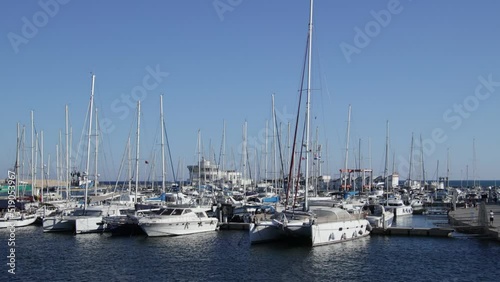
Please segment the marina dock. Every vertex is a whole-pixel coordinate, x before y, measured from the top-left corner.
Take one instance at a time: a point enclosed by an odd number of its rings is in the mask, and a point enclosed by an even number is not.
[[[459,232],[473,234],[480,234],[485,235],[493,239],[500,240],[500,205],[480,203],[478,206],[466,208],[458,208],[454,211],[450,211],[448,215],[449,222],[452,227]],[[489,225],[489,214],[490,210],[493,211],[495,219],[493,225]]]
[[[390,227],[385,229],[381,228],[375,228],[371,231],[370,235],[386,235],[409,236],[418,236],[439,237],[451,237],[451,235],[454,231],[454,229],[448,228],[425,228],[403,227]]]

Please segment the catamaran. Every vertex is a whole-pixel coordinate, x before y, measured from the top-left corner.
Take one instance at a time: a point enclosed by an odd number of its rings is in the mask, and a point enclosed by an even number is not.
[[[249,232],[250,236],[250,241],[252,244],[271,241],[284,240],[300,243],[304,243],[314,246],[336,243],[361,238],[369,235],[371,228],[368,221],[363,218],[363,214],[359,210],[350,214],[347,210],[330,206],[321,206],[309,205],[308,192],[308,184],[309,178],[308,174],[309,156],[309,111],[311,87],[312,34],[313,20],[313,0],[311,0],[310,5],[309,26],[307,54],[308,56],[306,118],[305,127],[306,125],[304,148],[305,146],[305,183],[303,209],[288,209],[276,214],[269,220],[259,222],[251,223]],[[292,159],[290,166],[289,183],[287,191],[291,191],[293,160],[294,152],[291,153]],[[294,151],[297,132],[297,124],[296,126],[293,149]],[[289,198],[287,194],[286,200],[288,204]]]

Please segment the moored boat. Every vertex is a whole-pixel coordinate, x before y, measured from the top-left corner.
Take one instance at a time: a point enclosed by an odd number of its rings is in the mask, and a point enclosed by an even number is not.
[[[203,232],[214,231],[218,228],[218,219],[216,218],[208,217],[205,209],[203,208],[175,207],[177,208],[165,208],[144,217],[139,218],[138,224],[149,237],[166,236],[172,236],[185,235]]]

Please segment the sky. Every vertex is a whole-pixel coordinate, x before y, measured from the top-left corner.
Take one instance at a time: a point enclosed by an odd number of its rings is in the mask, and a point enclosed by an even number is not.
[[[63,149],[65,137],[65,106],[68,105],[73,150],[88,138],[84,126],[90,99],[91,73],[95,73],[95,106],[98,110],[100,133],[98,168],[101,180],[125,180],[126,168],[118,176],[129,136],[135,149],[136,103],[141,100],[140,159],[140,179],[149,178],[152,165],[160,166],[160,94],[164,97],[164,117],[172,162],[168,161],[167,178],[172,179],[172,165],[178,179],[187,178],[187,166],[198,162],[198,131],[201,136],[203,155],[208,159],[219,161],[225,124],[225,168],[241,170],[243,127],[247,122],[247,147],[250,166],[264,175],[265,146],[267,138],[268,167],[272,167],[272,97],[274,93],[277,121],[282,127],[282,142],[287,143],[287,126],[294,127],[308,30],[309,0],[263,0],[79,1],[57,0],[23,1],[0,1],[0,67],[2,107],[0,114],[0,170],[3,175],[14,166],[16,155],[16,130],[18,122],[25,129],[24,164],[31,160],[31,130],[30,111],[34,112],[35,131],[43,135],[44,161],[52,178],[56,177],[56,146],[61,132]],[[426,180],[449,174],[450,179],[499,179],[500,135],[498,130],[500,97],[500,36],[499,2],[492,0],[474,1],[372,0],[315,0],[314,11],[310,140],[322,145],[322,173],[337,177],[345,161],[347,127],[350,123],[348,166],[372,168],[377,176],[385,171],[386,121],[389,125],[389,172],[397,171],[403,179],[408,177],[412,135],[414,135],[412,178],[421,178],[421,163],[425,166]],[[72,166],[85,171],[86,151],[82,148]],[[352,107],[351,120],[348,124],[348,106]],[[265,133],[266,120],[269,124],[268,139]],[[301,115],[306,107],[302,102]]]

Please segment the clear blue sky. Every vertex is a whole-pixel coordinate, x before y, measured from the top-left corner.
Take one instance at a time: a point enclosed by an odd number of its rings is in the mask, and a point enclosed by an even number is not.
[[[141,164],[152,159],[152,151],[158,152],[159,95],[164,94],[165,118],[175,170],[180,160],[186,176],[186,165],[196,163],[197,131],[201,130],[203,146],[207,158],[210,147],[219,155],[224,119],[226,123],[227,163],[236,160],[235,168],[239,168],[243,122],[248,121],[249,148],[263,148],[265,120],[271,120],[271,94],[275,93],[276,109],[284,125],[295,115],[307,32],[309,1],[222,0],[218,1],[9,1],[0,2],[1,65],[0,69],[2,106],[0,117],[0,171],[6,172],[15,162],[16,122],[26,126],[26,151],[30,152],[30,111],[34,110],[36,130],[44,132],[45,161],[51,155],[51,176],[55,176],[55,152],[59,131],[64,129],[64,106],[69,105],[74,144],[80,139],[90,94],[90,72],[96,75],[95,98],[101,120],[107,119],[109,131],[101,136],[104,141],[100,148],[100,171],[103,179],[114,180],[124,153],[127,137],[135,121],[135,108],[120,100],[127,95],[134,106],[133,91],[141,88],[146,80],[150,89],[142,97]],[[369,167],[368,139],[371,144],[372,166],[376,174],[384,172],[385,120],[390,122],[390,158],[396,158],[396,168],[404,179],[409,175],[403,159],[408,159],[412,131],[417,140],[420,134],[427,145],[424,156],[428,179],[435,178],[438,159],[440,175],[445,175],[448,148],[451,179],[463,179],[468,165],[470,180],[473,176],[473,141],[475,137],[476,179],[499,179],[500,137],[498,131],[500,96],[500,22],[498,1],[447,1],[387,0],[379,1],[315,0],[312,117],[312,138],[318,126],[320,142],[323,146],[324,173],[336,176],[343,165],[348,105],[352,105],[350,156],[357,156],[360,138],[363,167]],[[156,81],[150,75],[148,68],[160,70]],[[346,46],[357,52],[345,56]],[[354,159],[350,158],[350,167],[355,167]]]

